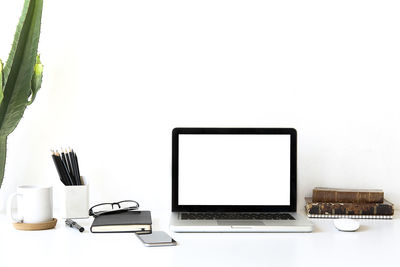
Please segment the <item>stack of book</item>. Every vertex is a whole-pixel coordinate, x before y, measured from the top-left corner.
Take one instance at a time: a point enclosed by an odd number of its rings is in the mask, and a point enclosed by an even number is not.
[[[348,218],[371,219],[393,219],[394,209],[393,204],[384,199],[384,192],[381,190],[345,189],[329,188],[317,187],[313,189],[313,194],[312,198],[305,198],[306,202],[306,211],[309,218]]]

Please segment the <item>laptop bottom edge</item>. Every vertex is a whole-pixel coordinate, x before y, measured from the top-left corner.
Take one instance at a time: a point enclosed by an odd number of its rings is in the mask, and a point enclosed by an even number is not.
[[[203,228],[201,227],[196,227],[174,226],[170,225],[170,230],[177,233],[308,233],[312,232],[312,226],[294,227],[280,227],[276,226],[268,227],[269,226],[263,227],[248,227],[244,228],[238,227],[226,227],[228,226],[220,227],[212,227],[208,226]]]
[[[206,220],[183,220],[179,218],[179,213],[173,212],[171,216],[170,227],[171,231],[179,233],[222,233],[227,232],[242,233],[308,233],[313,231],[313,223],[306,217],[297,213],[291,213],[296,220],[241,220],[212,220],[214,221]]]

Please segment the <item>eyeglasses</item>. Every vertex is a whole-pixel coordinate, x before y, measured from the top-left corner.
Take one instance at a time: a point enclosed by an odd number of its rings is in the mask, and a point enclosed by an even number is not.
[[[129,211],[136,210],[139,208],[139,203],[135,201],[131,200],[125,200],[123,201],[111,203],[103,203],[92,206],[89,210],[89,216],[97,217],[98,216],[103,214],[116,213]]]

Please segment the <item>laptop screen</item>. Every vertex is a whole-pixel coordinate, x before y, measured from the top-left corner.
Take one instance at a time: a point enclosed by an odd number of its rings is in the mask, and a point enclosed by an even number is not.
[[[177,156],[176,161],[177,191],[177,206],[186,207],[201,207],[212,206],[221,208],[226,206],[233,207],[282,207],[291,205],[291,186],[293,172],[292,168],[293,138],[290,133],[267,133],[263,134],[257,133],[224,133],[224,131],[213,134],[211,130],[211,133],[182,133],[177,136]]]

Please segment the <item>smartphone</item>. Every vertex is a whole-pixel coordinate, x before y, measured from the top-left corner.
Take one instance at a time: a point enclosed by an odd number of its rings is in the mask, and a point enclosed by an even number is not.
[[[162,231],[152,231],[152,233],[150,234],[136,234],[137,237],[142,241],[145,246],[153,247],[158,246],[174,246],[177,244],[175,240],[171,238],[168,234]]]

